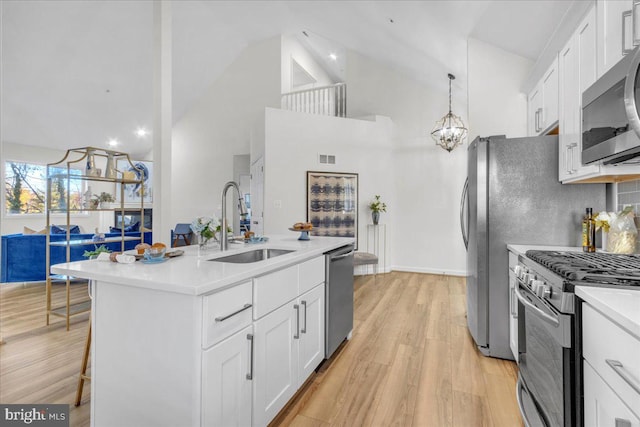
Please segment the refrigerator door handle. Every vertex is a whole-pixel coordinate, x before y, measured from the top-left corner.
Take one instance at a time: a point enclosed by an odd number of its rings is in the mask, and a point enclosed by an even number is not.
[[[461,198],[460,207],[460,223],[463,241],[467,250],[468,248],[468,224],[469,223],[465,224],[464,217],[465,207],[468,206],[467,199],[468,201],[468,189],[469,181],[468,176],[465,182]],[[467,216],[467,222],[469,221],[468,214]]]

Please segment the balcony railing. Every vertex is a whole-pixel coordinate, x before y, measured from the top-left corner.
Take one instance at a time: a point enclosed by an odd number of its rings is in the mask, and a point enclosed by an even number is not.
[[[281,108],[293,111],[306,113],[340,117],[346,117],[346,83],[340,83],[332,85],[305,90],[291,92],[282,94],[281,103]]]

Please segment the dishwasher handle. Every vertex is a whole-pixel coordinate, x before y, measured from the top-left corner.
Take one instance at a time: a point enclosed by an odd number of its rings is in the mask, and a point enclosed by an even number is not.
[[[330,260],[333,261],[345,258],[349,256],[354,254],[355,252],[356,251],[352,250],[351,251],[345,254],[340,255],[336,256],[331,256],[330,254]]]

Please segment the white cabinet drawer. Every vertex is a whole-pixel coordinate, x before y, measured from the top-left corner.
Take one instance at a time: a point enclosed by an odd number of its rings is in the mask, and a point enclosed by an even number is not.
[[[630,383],[640,388],[640,341],[587,304],[583,302],[583,356],[602,378],[630,408],[636,408],[636,416],[640,416],[640,394]]]
[[[611,427],[615,426],[640,427],[640,420],[619,398],[594,370],[588,362],[584,362],[584,425],[591,427]]]
[[[299,295],[298,286],[298,264],[260,277],[254,278],[254,305],[253,314],[255,320],[272,311],[286,303],[294,299]]]
[[[299,293],[302,294],[310,290],[321,283],[325,281],[325,256],[321,256],[305,262],[299,265],[299,282],[300,286]]]
[[[220,292],[205,296],[203,300],[203,348],[207,348],[247,326],[252,322],[252,282],[248,281]]]

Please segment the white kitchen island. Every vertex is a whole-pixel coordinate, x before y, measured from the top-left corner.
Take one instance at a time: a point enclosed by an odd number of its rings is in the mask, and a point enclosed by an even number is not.
[[[271,238],[268,243],[231,245],[229,251],[212,250],[201,256],[196,246],[182,247],[186,254],[159,264],[121,264],[94,260],[59,264],[52,267],[54,273],[89,279],[92,300],[91,423],[96,426],[138,426],[265,425],[272,420],[324,358],[324,308],[325,252],[353,243],[351,238],[312,237],[310,241],[300,241],[293,235]],[[262,261],[240,264],[217,262],[210,259],[263,248],[293,250],[288,253]]]

